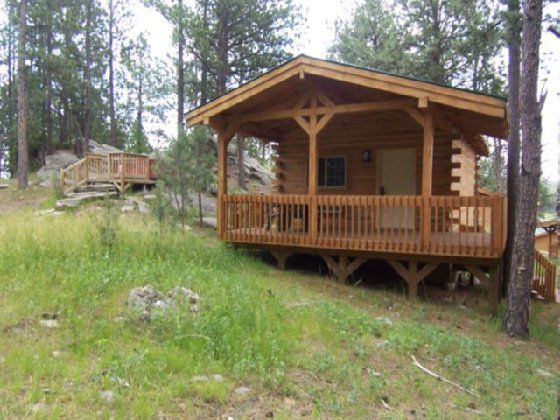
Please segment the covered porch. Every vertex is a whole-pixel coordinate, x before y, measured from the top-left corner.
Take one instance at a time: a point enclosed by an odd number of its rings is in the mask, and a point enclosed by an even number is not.
[[[506,240],[506,197],[496,194],[478,195],[476,177],[478,157],[489,153],[481,134],[504,138],[507,134],[505,102],[501,99],[412,79],[301,56],[187,114],[187,125],[203,124],[211,126],[218,135],[218,236],[224,241],[273,250],[281,266],[286,255],[295,250],[322,254],[334,273],[342,280],[366,258],[385,258],[413,289],[439,262],[463,261],[479,276],[495,271],[501,260]],[[259,138],[275,147],[275,192],[270,194],[235,194],[228,189],[227,146],[236,134]]]

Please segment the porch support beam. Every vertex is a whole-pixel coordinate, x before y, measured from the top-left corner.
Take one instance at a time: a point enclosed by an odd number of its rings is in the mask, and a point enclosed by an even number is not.
[[[286,263],[288,259],[292,254],[292,252],[287,250],[274,250],[276,251],[271,251],[272,255],[273,255],[277,262],[277,266],[279,270],[285,270],[286,268]]]
[[[416,299],[418,283],[422,282],[424,279],[438,267],[439,263],[427,263],[418,271],[418,262],[414,260],[409,261],[408,268],[405,267],[403,263],[397,260],[387,260],[389,264],[405,281],[408,287],[408,299]]]
[[[489,300],[489,309],[492,317],[496,318],[498,314],[498,309],[500,301],[501,280],[501,264],[490,266],[488,273],[478,266],[474,265],[466,265],[465,267],[470,273],[481,281],[487,293],[487,296]]]
[[[350,262],[347,256],[339,256],[337,262],[334,257],[329,255],[322,255],[322,259],[323,258],[332,274],[334,275],[339,283],[345,283],[348,277],[354,273],[363,263],[367,261],[367,258],[356,258]]]
[[[427,112],[423,114],[424,118],[423,133],[423,148],[422,181],[422,196],[432,196],[432,178],[433,160],[434,138],[434,120],[431,113]]]
[[[213,127],[218,136],[217,149],[218,171],[218,185],[217,208],[217,228],[218,236],[221,240],[225,231],[225,223],[223,197],[228,193],[227,162],[228,155],[227,151],[229,142],[234,135],[239,126],[237,123],[224,124],[214,123]]]

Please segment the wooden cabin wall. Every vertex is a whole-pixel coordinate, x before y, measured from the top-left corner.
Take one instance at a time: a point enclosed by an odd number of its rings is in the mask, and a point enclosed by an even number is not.
[[[453,191],[461,196],[471,196],[475,194],[476,188],[477,156],[472,147],[465,141],[461,139],[456,139],[452,141],[452,151],[453,149],[452,162],[459,166],[452,169],[452,173],[453,181],[451,185],[452,192]]]
[[[328,126],[318,137],[319,157],[327,157],[346,156],[347,186],[343,188],[319,188],[319,194],[375,195],[379,193],[377,185],[377,152],[381,149],[414,148],[417,152],[416,176],[417,188],[416,194],[421,194],[423,132],[421,128],[416,128],[399,134],[391,133],[384,133],[372,131],[364,133],[363,129],[348,129],[343,132],[336,130],[329,130]],[[278,156],[276,170],[277,178],[276,182],[277,192],[289,194],[307,194],[308,142],[307,134],[297,131],[283,138],[279,143],[277,149]],[[433,171],[433,180],[432,191],[433,195],[452,195],[451,187],[452,167],[452,135],[436,132],[434,142]],[[362,155],[365,150],[371,151],[371,158],[369,162],[362,162]]]

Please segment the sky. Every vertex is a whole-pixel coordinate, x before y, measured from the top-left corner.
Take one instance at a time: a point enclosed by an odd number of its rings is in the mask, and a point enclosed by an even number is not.
[[[541,52],[543,67],[541,71],[542,83],[547,92],[546,101],[543,110],[543,152],[542,156],[543,174],[546,178],[556,182],[558,174],[557,158],[559,150],[560,134],[560,70],[560,41],[548,32],[544,32],[542,41]],[[334,40],[335,30],[335,24],[337,20],[347,20],[351,18],[355,2],[346,0],[294,0],[301,8],[305,23],[298,41],[294,47],[294,54],[304,53],[317,58],[326,58],[327,50]],[[150,41],[154,53],[163,58],[172,52],[171,43],[171,29],[165,20],[154,11],[146,8],[139,3],[134,8],[138,25],[137,30],[145,33]],[[169,118],[166,132],[175,133],[175,118]]]

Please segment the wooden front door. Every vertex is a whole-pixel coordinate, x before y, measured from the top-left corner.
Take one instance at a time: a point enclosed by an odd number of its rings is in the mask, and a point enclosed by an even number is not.
[[[407,195],[411,196],[416,195],[416,150],[411,148],[409,149],[385,149],[379,150],[377,163],[378,171],[378,180],[377,193],[383,195]],[[384,210],[380,221],[381,226],[387,228],[403,228],[414,229],[415,216],[413,210],[398,206]]]

